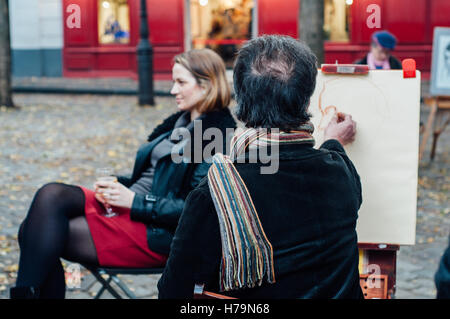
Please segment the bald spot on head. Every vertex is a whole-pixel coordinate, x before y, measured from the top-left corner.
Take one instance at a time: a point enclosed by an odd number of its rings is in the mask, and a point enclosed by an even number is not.
[[[287,82],[291,77],[294,70],[294,64],[289,64],[284,60],[282,56],[279,56],[273,59],[269,58],[265,56],[261,56],[254,62],[251,69],[253,74],[259,76],[268,76],[281,80],[279,81]]]

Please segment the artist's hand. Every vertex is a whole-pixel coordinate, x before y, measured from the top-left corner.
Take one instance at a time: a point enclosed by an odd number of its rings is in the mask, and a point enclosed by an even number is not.
[[[106,204],[112,206],[127,208],[131,208],[134,199],[135,193],[126,187],[122,184],[117,182],[112,182],[98,181],[94,184],[95,197],[99,201],[104,205]]]
[[[339,112],[332,119],[326,128],[324,132],[324,140],[334,139],[338,140],[343,146],[354,141],[356,132],[356,122],[352,120],[351,115]]]

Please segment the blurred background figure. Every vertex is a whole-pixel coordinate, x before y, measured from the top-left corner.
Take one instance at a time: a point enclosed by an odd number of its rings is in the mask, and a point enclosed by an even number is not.
[[[372,35],[372,39],[370,51],[364,58],[355,62],[357,64],[365,64],[369,65],[369,68],[373,70],[380,69],[388,70],[393,69],[402,69],[401,62],[395,57],[390,53],[396,48],[397,40],[395,36],[389,32],[384,30],[376,32]]]
[[[111,16],[110,15],[105,23],[105,30],[104,35],[106,36],[110,35],[114,38],[113,42],[122,42],[124,38],[126,42],[127,41],[129,37],[129,32],[123,30],[120,25],[119,21],[112,15]]]

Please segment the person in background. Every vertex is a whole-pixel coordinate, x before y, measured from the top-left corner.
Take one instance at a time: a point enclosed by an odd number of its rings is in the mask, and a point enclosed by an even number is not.
[[[363,58],[355,62],[355,64],[365,64],[369,65],[369,69],[374,70],[379,70],[402,69],[402,65],[400,61],[390,53],[395,49],[397,43],[397,39],[394,35],[387,31],[377,31],[372,36],[370,52]]]

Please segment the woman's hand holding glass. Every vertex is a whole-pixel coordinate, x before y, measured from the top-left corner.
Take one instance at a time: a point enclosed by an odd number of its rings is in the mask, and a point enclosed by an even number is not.
[[[131,209],[135,194],[135,193],[126,187],[122,184],[117,182],[110,181],[99,180],[94,183],[95,196],[102,204],[107,205],[118,207],[127,208]]]
[[[118,207],[131,208],[135,193],[133,192],[117,181],[117,177],[113,176],[113,169],[109,167],[101,168],[96,170],[97,180],[94,184],[95,197],[99,202],[103,204],[106,210],[106,214],[104,216],[108,217],[112,217],[118,214],[113,210],[112,206]]]

